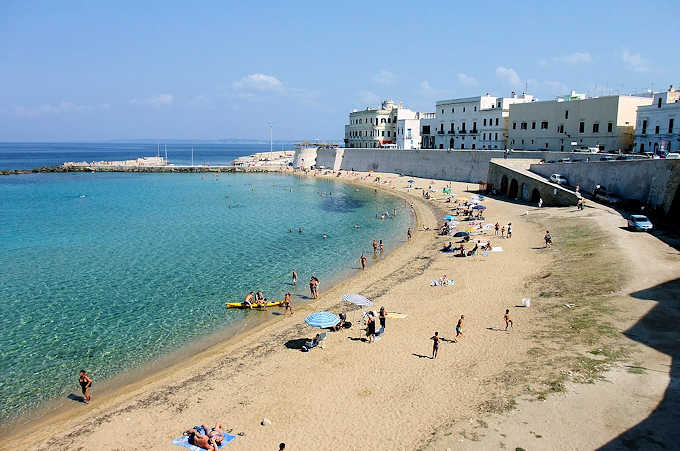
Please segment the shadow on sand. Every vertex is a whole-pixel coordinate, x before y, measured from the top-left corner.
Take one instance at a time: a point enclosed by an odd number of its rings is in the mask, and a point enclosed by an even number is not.
[[[680,278],[650,288],[632,293],[631,296],[638,299],[655,301],[659,303],[624,334],[628,337],[668,355],[672,358],[670,373],[670,383],[666,390],[664,397],[657,407],[646,419],[615,438],[599,449],[603,450],[636,449],[678,449],[680,441],[680,385],[678,381],[680,374],[680,326]]]

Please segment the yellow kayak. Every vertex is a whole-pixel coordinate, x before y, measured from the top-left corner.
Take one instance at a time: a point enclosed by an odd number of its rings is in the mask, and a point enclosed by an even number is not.
[[[258,304],[253,301],[252,306],[253,309],[258,308],[275,307],[279,307],[283,305],[283,301],[268,302],[263,304]],[[227,308],[235,308],[248,309],[249,307],[242,302],[226,302],[225,304]]]

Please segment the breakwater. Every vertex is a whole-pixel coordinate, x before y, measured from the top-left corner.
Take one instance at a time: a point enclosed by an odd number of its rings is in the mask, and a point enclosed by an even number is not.
[[[89,172],[122,172],[145,173],[255,173],[280,172],[285,168],[278,166],[264,166],[250,167],[214,165],[212,166],[175,166],[170,165],[166,166],[47,166],[33,169],[15,170],[4,170],[0,171],[0,175],[26,174],[37,173],[66,173]]]

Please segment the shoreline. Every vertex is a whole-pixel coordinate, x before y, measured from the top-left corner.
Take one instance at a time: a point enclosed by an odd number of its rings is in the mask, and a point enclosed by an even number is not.
[[[96,386],[101,388],[94,392],[97,400],[89,407],[105,408],[132,396],[131,392],[135,392],[157,380],[170,378],[175,374],[208,360],[223,352],[222,347],[236,348],[250,337],[262,333],[272,332],[277,325],[281,326],[291,317],[270,315],[266,317],[246,318],[238,323],[229,325],[205,338],[188,343],[173,351],[145,364],[140,367],[129,369]],[[0,433],[9,433],[10,438],[43,428],[48,425],[70,420],[84,414],[81,409],[85,406],[62,397],[45,401],[35,408],[35,412],[28,412],[5,423],[0,423]],[[398,246],[387,251],[379,260],[369,263],[366,271],[347,269],[347,276],[326,287],[320,298],[295,304],[295,315],[301,312],[310,313],[321,303],[327,300],[327,293],[333,292],[340,286],[349,284],[366,273],[373,273],[375,267],[390,261],[396,255],[398,250],[407,245],[408,241],[403,241]],[[339,182],[366,189],[373,189],[411,204],[413,199],[408,196],[383,186],[354,179],[332,177],[304,171],[254,168],[250,170],[242,170],[238,167],[235,173],[275,173],[292,176],[321,179],[333,182]],[[414,231],[422,227],[418,213],[414,210],[408,215],[412,215],[412,221],[409,225]],[[103,172],[144,172],[142,171],[119,171],[106,168]],[[92,172],[88,170],[60,171],[61,172]],[[410,210],[407,206],[402,206],[404,212]],[[32,170],[27,173],[37,172]]]

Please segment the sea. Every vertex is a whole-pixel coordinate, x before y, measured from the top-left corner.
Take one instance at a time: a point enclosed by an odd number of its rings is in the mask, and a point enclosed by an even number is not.
[[[250,290],[261,290],[269,300],[281,300],[287,291],[294,293],[294,304],[310,302],[307,282],[313,274],[321,281],[321,291],[357,272],[362,251],[372,258],[372,239],[383,239],[387,252],[402,243],[414,218],[402,200],[384,193],[332,180],[276,174],[145,174],[123,173],[35,173],[0,177],[0,425],[39,411],[44,404],[59,401],[66,405],[79,403],[78,371],[85,368],[94,381],[93,393],[119,378],[186,350],[254,319],[265,319],[280,314],[279,308],[264,312],[227,309],[224,302],[242,299]],[[140,155],[127,145],[104,145],[100,154],[94,145],[74,150],[67,146],[26,144],[27,154],[3,147],[16,168],[39,166],[69,160],[97,160],[135,158]],[[206,151],[206,160],[212,163],[253,152],[252,147]],[[297,288],[290,283],[293,268],[300,274]],[[376,216],[397,209],[397,215],[384,220]]]

